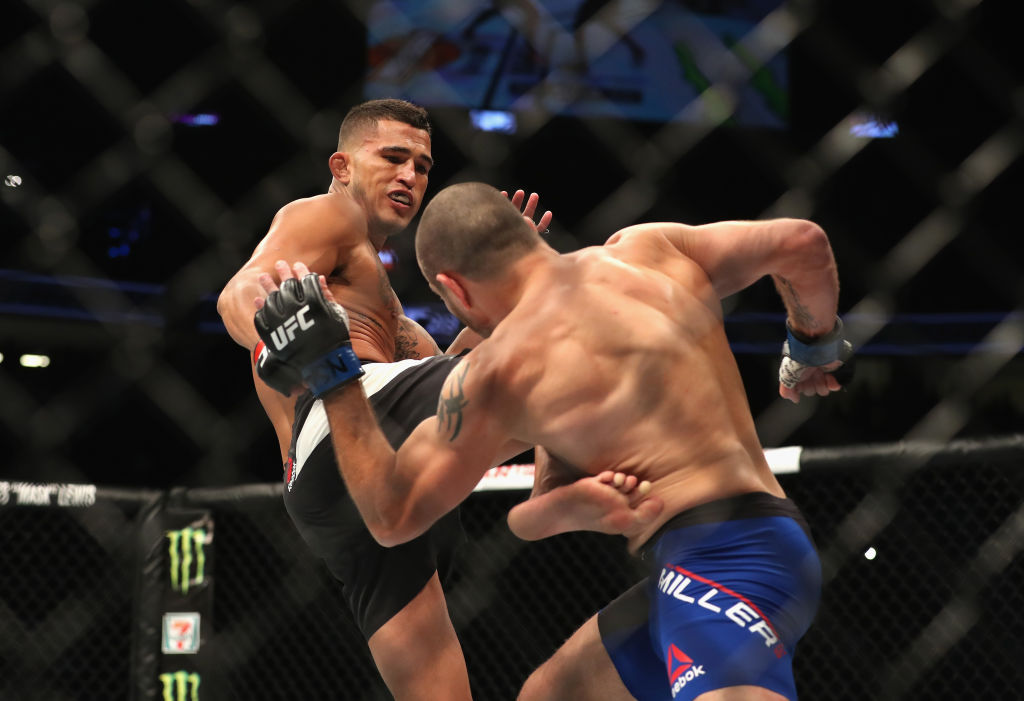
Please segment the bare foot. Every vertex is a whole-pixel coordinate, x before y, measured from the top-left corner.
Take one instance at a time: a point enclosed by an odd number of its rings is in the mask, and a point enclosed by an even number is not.
[[[509,515],[509,524],[515,534],[527,540],[533,540],[571,531],[593,531],[630,537],[647,527],[661,512],[664,505],[660,498],[649,495],[652,485],[629,474],[607,471],[595,476],[583,478],[532,498],[513,508]]]

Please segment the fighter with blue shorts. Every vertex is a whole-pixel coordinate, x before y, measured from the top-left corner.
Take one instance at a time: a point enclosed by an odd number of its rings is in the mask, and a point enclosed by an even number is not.
[[[601,639],[625,686],[636,699],[692,699],[712,689],[745,685],[764,687],[795,701],[797,697],[791,669],[796,644],[811,624],[820,600],[821,572],[817,553],[805,521],[792,501],[763,493],[751,493],[703,504],[678,514],[665,524],[638,553],[650,567],[650,575],[611,603],[597,615]]]

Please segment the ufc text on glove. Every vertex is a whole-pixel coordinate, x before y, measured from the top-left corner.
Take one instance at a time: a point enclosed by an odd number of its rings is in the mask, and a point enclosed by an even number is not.
[[[330,391],[359,378],[364,372],[359,361],[351,347],[347,314],[341,306],[326,299],[320,287],[319,275],[311,273],[300,279],[288,278],[281,282],[280,289],[269,294],[262,309],[256,313],[254,321],[257,332],[275,358],[300,372],[304,384],[319,398]]]

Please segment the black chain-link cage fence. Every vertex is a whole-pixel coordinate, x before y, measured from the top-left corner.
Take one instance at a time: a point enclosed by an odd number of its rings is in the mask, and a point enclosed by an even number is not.
[[[12,571],[2,578],[4,632],[0,655],[0,697],[7,699],[132,699],[133,685],[144,687],[156,645],[146,631],[159,618],[138,603],[165,586],[184,558],[161,558],[159,567],[147,567],[141,514],[155,503],[210,510],[215,533],[202,562],[194,555],[184,571],[203,571],[215,594],[208,614],[201,691],[219,691],[199,698],[262,699],[388,698],[334,579],[307,553],[284,512],[279,486],[181,490],[169,494],[102,490],[87,499],[59,498],[69,487],[0,483],[0,542]],[[824,583],[822,611],[794,657],[798,691],[806,699],[1016,699],[1024,681],[1024,644],[1019,635],[1024,609],[1024,434],[1016,437],[943,445],[897,444],[803,451],[800,474],[781,475],[784,486],[805,512],[823,557]],[[527,545],[510,534],[504,516],[525,495],[522,491],[478,492],[463,505],[462,518],[469,536],[447,586],[450,611],[466,654],[475,699],[512,699],[523,681],[580,623],[643,575],[639,561],[627,555],[621,538],[581,532]],[[130,669],[129,660],[144,660],[139,671]]]
[[[301,548],[275,497],[195,491],[280,480],[276,442],[253,393],[246,355],[228,339],[212,305],[217,293],[266,231],[275,211],[291,199],[324,192],[340,119],[351,104],[386,93],[427,103],[435,124],[430,195],[451,182],[472,179],[538,191],[556,216],[547,239],[560,251],[600,242],[620,226],[638,222],[805,217],[823,224],[839,261],[842,311],[858,354],[856,379],[843,394],[794,406],[774,396],[782,322],[780,302],[767,280],[725,301],[726,323],[764,446],[836,447],[857,466],[781,477],[815,528],[826,566],[826,601],[796,660],[800,688],[808,698],[1015,698],[1020,687],[1021,493],[1020,460],[982,451],[944,462],[857,447],[901,441],[941,446],[1018,434],[1024,409],[1024,272],[1016,207],[1024,189],[1020,29],[1011,3],[988,0],[913,0],[909,2],[562,0],[434,2],[371,0],[231,2],[224,0],[7,0],[0,11],[0,431],[4,504],[0,508],[0,699],[120,698],[150,682],[178,699],[199,691],[189,675],[139,680],[153,623],[140,539],[153,507],[185,500],[208,506],[216,527],[216,588],[204,654],[216,662],[225,699],[379,695],[379,681],[332,582]],[[463,514],[471,534],[450,597],[479,698],[510,698],[519,680],[636,572],[615,541],[583,534],[525,547],[504,533],[502,514],[521,494],[478,494]],[[457,328],[421,281],[409,234],[391,239],[390,280],[409,311],[444,343]],[[100,485],[95,506],[16,507],[18,500],[89,501],[89,487],[49,490],[43,484]],[[441,27],[430,12],[447,7]],[[314,641],[310,654],[288,654]]]

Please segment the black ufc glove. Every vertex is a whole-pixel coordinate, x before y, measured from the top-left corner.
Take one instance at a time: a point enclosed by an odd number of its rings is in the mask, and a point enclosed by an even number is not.
[[[253,360],[258,375],[263,382],[280,393],[289,396],[295,389],[303,387],[303,381],[300,373],[282,361],[268,349],[265,343],[261,340],[253,351]]]
[[[347,314],[341,306],[327,301],[320,288],[318,275],[311,273],[299,280],[291,277],[283,281],[279,290],[268,295],[264,307],[256,313],[254,320],[256,330],[274,357],[301,374],[302,380],[315,396],[319,397],[334,389],[359,378],[363,373],[361,364],[351,348]]]

